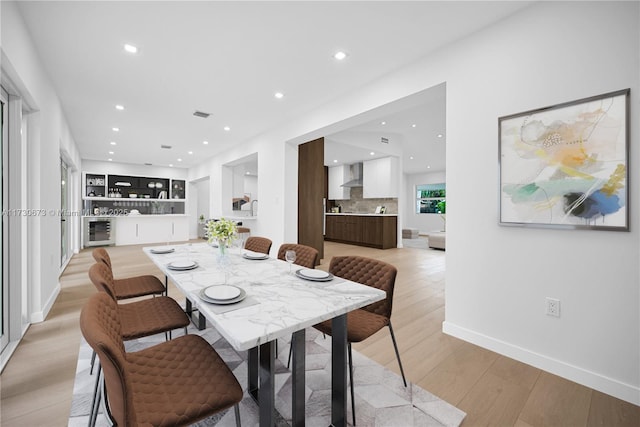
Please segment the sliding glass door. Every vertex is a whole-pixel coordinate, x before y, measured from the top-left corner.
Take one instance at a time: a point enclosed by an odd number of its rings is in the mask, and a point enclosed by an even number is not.
[[[68,258],[69,242],[67,217],[64,213],[69,212],[68,181],[68,166],[61,158],[61,213],[60,217],[61,231],[61,260],[60,265],[63,267]]]
[[[0,295],[1,302],[0,307],[1,312],[0,321],[0,352],[6,347],[9,339],[9,304],[8,257],[8,216],[5,214],[8,206],[8,190],[7,181],[8,169],[7,165],[8,151],[8,95],[5,90],[0,87],[0,107],[1,113],[0,126],[1,130],[0,135],[0,163],[1,167],[0,180],[0,199],[2,207],[0,230],[1,257],[0,268],[1,285],[2,289]]]

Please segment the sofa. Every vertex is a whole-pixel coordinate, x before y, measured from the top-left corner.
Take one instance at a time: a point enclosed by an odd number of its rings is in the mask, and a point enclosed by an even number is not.
[[[433,248],[445,250],[446,232],[442,231],[444,232],[430,232],[428,235],[428,247]]]

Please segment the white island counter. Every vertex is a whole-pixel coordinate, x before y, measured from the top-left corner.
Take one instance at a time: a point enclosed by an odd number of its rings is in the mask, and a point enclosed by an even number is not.
[[[180,241],[187,241],[189,238],[189,215],[168,214],[166,215],[136,215],[120,216],[114,217],[115,227],[115,237],[117,246],[124,245],[173,242]]]

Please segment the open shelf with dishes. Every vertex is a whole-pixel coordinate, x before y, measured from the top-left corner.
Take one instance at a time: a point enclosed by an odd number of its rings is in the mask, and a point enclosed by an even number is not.
[[[112,198],[126,198],[133,199],[137,198],[144,199],[169,199],[169,189],[170,179],[164,178],[127,176],[121,175],[108,175],[108,182],[107,197]]]
[[[85,174],[85,188],[84,197],[106,197],[106,176],[102,174]]]
[[[185,208],[184,203],[186,199],[186,181],[168,178],[125,175],[85,173],[83,175],[83,206],[88,215],[118,215],[127,214],[131,211],[138,211],[143,214],[185,214]]]

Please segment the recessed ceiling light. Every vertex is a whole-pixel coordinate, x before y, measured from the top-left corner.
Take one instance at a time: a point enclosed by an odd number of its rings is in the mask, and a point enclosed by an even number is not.
[[[173,164],[169,164],[169,167],[173,167]]]
[[[417,125],[416,124],[412,124],[412,128],[415,128]]]
[[[191,155],[193,154],[193,151],[188,151],[188,154]]]
[[[386,121],[382,121],[381,124],[382,125],[386,125]]]
[[[208,145],[210,143],[207,141],[203,141],[204,146],[205,145]]]
[[[274,94],[275,98],[280,99],[282,99],[284,96],[284,94],[280,92],[277,92]]]
[[[180,162],[183,160],[180,158],[178,158],[177,161]]]
[[[230,131],[232,129],[228,126],[225,126],[223,129],[226,131]]]
[[[373,152],[370,152],[371,157],[372,156],[375,155],[375,152],[371,151]]]
[[[114,141],[112,141],[111,140],[110,145],[116,145],[118,144]]]
[[[112,161],[112,158],[109,158],[108,161]]]
[[[116,109],[121,111],[124,110],[124,106],[120,105],[115,105],[115,107]]]
[[[134,54],[138,52],[138,48],[135,46],[131,44],[124,44],[124,49],[126,52]]]
[[[337,163],[338,161],[339,160],[335,159],[334,158],[333,163]]]
[[[431,166],[427,165],[427,169],[430,169],[430,167]]]
[[[108,154],[112,155],[115,153],[113,151],[109,151]]]
[[[410,156],[410,160],[413,160],[415,158],[412,156]]]
[[[438,134],[437,136],[438,138],[442,138],[444,136],[442,134]]]
[[[348,56],[347,53],[346,53],[342,51],[337,51],[333,56],[335,59],[340,61],[345,59]]]
[[[114,127],[111,129],[115,132],[119,132],[120,129],[118,127]]]
[[[244,174],[249,175],[250,175],[250,172],[248,171]]]

